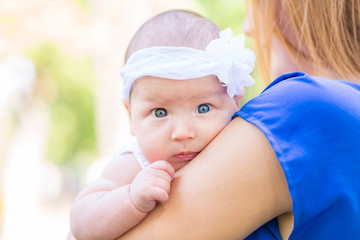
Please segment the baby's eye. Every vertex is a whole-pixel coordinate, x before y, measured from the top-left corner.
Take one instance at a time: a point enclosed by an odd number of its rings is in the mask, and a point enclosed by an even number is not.
[[[153,110],[152,109],[152,113],[155,117],[159,118],[162,118],[167,116],[167,111],[163,108],[157,108]]]
[[[211,110],[211,106],[208,104],[202,104],[197,107],[197,112],[201,114],[209,112]]]

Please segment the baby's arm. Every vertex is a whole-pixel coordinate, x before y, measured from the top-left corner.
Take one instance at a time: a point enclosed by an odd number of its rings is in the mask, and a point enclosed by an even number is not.
[[[174,172],[172,166],[168,163],[164,161],[159,161],[142,170],[134,158],[132,154],[126,154],[112,161],[105,169],[101,177],[96,181],[84,189],[77,197],[74,202],[71,213],[71,226],[72,232],[78,240],[85,239],[115,239],[130,229],[141,221],[154,207],[157,201],[162,202],[166,201],[170,189],[170,185]]]

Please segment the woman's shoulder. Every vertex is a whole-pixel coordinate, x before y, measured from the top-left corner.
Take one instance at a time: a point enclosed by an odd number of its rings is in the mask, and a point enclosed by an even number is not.
[[[360,85],[342,80],[331,80],[310,76],[304,73],[298,72],[283,74],[271,84],[257,97],[251,100],[240,109],[236,114],[259,128],[265,135],[272,145],[280,162],[288,163],[292,160],[297,161],[303,157],[307,160],[302,160],[302,164],[307,163],[311,164],[312,158],[316,158],[320,159],[328,157],[328,161],[320,161],[320,165],[325,164],[330,164],[332,160],[336,163],[338,157],[349,158],[349,162],[352,158],[359,158],[355,155],[360,153]],[[360,166],[358,162],[356,166]]]
[[[265,88],[260,95],[262,97],[268,97],[270,98],[277,97],[277,102],[285,105],[298,104],[305,104],[311,101],[334,104],[340,103],[341,104],[350,102],[352,98],[360,99],[360,85],[352,82],[341,80],[333,80],[309,75],[302,72],[292,72],[281,75]],[[289,100],[292,102],[285,102]]]
[[[283,74],[272,83],[258,96],[251,100],[240,109],[236,114],[259,128],[265,135],[272,145],[280,161],[288,162],[290,156],[298,160],[300,154],[308,156],[312,154],[316,157],[321,153],[330,153],[338,148],[338,151],[333,153],[334,157],[342,154],[349,156],[347,152],[353,149],[360,154],[360,130],[359,126],[360,122],[360,85],[342,80],[331,80],[310,76],[307,74],[299,72]],[[339,143],[344,143],[340,148],[338,147]]]
[[[360,165],[357,160],[360,153],[360,85],[342,80],[331,80],[310,76],[304,73],[296,72],[285,74],[276,79],[258,96],[248,102],[237,114],[259,128],[264,134],[273,148],[285,174],[293,202],[293,209],[295,220],[293,235],[305,240],[315,233],[321,239],[344,236],[349,233],[359,236],[360,218],[360,212],[357,206],[360,198],[359,186],[360,178]],[[336,218],[345,223],[340,228]],[[312,226],[303,231],[304,226]]]
[[[320,123],[331,116],[337,118],[342,117],[346,122],[349,115],[357,122],[360,118],[360,85],[355,83],[341,80],[332,80],[311,76],[302,72],[292,72],[281,75],[262,91],[262,93],[248,102],[236,115],[251,117],[280,118],[282,125],[287,119],[293,122],[297,119],[301,121],[305,119],[317,119]]]

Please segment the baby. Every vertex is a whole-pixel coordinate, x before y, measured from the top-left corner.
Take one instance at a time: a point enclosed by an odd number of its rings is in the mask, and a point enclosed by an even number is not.
[[[124,83],[123,93],[124,97],[123,101],[129,114],[131,132],[136,138],[135,142],[125,149],[107,166],[99,179],[85,188],[76,198],[71,213],[71,227],[73,235],[78,239],[114,239],[120,236],[140,222],[156,205],[167,201],[171,186],[171,182],[176,171],[183,167],[198,155],[230,121],[234,112],[238,110],[244,86],[250,86],[254,81],[249,74],[253,71],[255,57],[252,51],[244,48],[244,36],[233,37],[230,29],[221,32],[215,24],[194,13],[181,10],[174,10],[159,14],[145,23],[137,32],[130,43],[126,55],[126,63],[121,72]]]

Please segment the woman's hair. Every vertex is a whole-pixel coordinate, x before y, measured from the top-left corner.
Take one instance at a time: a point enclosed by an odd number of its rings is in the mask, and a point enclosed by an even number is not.
[[[340,76],[356,81],[360,81],[360,0],[332,0],[328,1],[314,0],[248,0],[248,6],[251,12],[248,16],[252,16],[251,21],[253,25],[251,30],[255,37],[255,48],[257,55],[263,61],[259,61],[261,72],[265,79],[270,80],[270,66],[271,42],[274,34],[285,47],[292,58],[301,61],[308,62],[325,73],[330,71]],[[288,37],[292,35],[296,37],[293,39]]]
[[[215,23],[193,12],[185,10],[168,10],[170,11],[163,12],[150,19],[141,26],[135,34],[130,43],[127,49],[125,57],[126,62],[132,53],[140,49],[158,46],[162,46],[187,47],[204,50],[210,41],[219,38],[219,33],[221,30]]]

